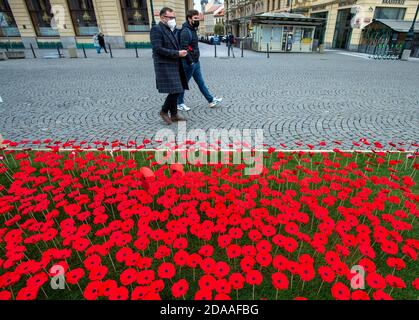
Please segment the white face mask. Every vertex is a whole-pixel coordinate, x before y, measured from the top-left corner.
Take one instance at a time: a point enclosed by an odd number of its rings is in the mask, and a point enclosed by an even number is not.
[[[168,21],[167,24],[169,28],[173,31],[175,29],[176,25],[176,20],[174,19],[172,19]]]

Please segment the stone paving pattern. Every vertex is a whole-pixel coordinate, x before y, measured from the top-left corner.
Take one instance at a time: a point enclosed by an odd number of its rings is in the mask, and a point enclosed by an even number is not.
[[[321,54],[271,54],[269,59],[262,53],[245,51],[245,58],[240,58],[240,52],[236,50],[236,58],[226,59],[225,45],[218,47],[218,58],[214,58],[213,46],[201,44],[202,50],[201,62],[205,79],[211,92],[224,98],[221,108],[210,109],[194,82],[186,95],[186,103],[193,110],[181,113],[188,119],[187,130],[198,128],[206,130],[215,128],[264,129],[264,143],[274,146],[285,144],[291,148],[297,148],[295,141],[313,144],[323,140],[329,142],[336,140],[343,141],[342,147],[352,148],[352,142],[364,138],[385,143],[390,141],[417,142],[419,134],[419,62],[376,61],[328,52]],[[139,50],[140,58],[136,59],[134,50],[115,51],[113,60],[102,53],[99,59],[92,49],[88,51],[89,59],[36,59],[0,61],[0,95],[3,101],[0,105],[0,134],[6,139],[17,141],[49,138],[62,141],[74,139],[92,141],[99,140],[127,142],[132,139],[140,142],[145,138],[153,138],[158,129],[167,128],[158,115],[165,95],[158,94],[155,85],[153,64],[150,49]],[[172,124],[171,129],[176,130],[177,126]]]

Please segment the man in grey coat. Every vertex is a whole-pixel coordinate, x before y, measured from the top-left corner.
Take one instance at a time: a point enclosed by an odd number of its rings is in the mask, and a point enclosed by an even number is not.
[[[189,90],[181,59],[187,55],[187,50],[180,50],[180,46],[174,32],[176,25],[175,14],[172,8],[165,7],[160,10],[160,22],[151,28],[150,37],[152,47],[155,73],[156,79],[156,85],[159,92],[168,94],[161,110],[160,115],[167,124],[172,124],[172,122],[185,121],[177,113],[177,99],[180,93],[184,92],[185,88]]]

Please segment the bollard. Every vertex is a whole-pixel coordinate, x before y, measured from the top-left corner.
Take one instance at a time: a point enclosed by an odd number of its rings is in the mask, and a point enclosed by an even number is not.
[[[60,51],[59,44],[57,44],[57,50],[59,58],[62,58],[61,52]]]
[[[109,43],[108,45],[110,53],[110,57],[113,58],[113,56],[111,46]]]
[[[267,58],[269,58],[269,45],[267,42]]]
[[[215,51],[214,55],[215,53],[214,57],[216,58],[217,56],[217,51],[216,47],[217,47],[214,43],[214,53]]]
[[[138,53],[137,44],[135,44],[135,46],[136,58],[139,58]]]
[[[33,57],[36,58],[37,58],[33,47],[31,43],[30,42],[30,47],[33,54]]]
[[[84,58],[88,58],[87,57],[85,49],[84,44],[82,44],[82,48],[84,56]]]
[[[241,42],[241,57],[243,57],[243,46],[244,48],[243,42]]]
[[[230,57],[230,45],[226,46],[228,47],[228,57]]]

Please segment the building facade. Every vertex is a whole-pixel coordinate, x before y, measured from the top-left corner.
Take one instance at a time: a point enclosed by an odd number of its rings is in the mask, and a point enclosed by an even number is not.
[[[217,19],[220,19],[216,16],[223,10],[224,6],[223,4],[213,4],[211,5],[206,7],[204,15],[205,32],[205,36],[214,35],[214,29]]]
[[[171,7],[176,11],[178,26],[185,20],[186,11],[193,8],[193,0],[0,0],[0,48],[11,44],[15,47],[51,48],[59,45],[65,48],[73,47],[92,46],[92,36],[99,31],[104,33],[106,41],[115,48],[137,47],[149,47],[149,33],[153,20],[158,23],[160,9],[165,6]],[[152,1],[154,12],[151,11],[150,1]]]
[[[357,50],[361,40],[362,29],[374,19],[387,19],[412,21],[418,4],[419,0],[225,0],[225,16],[227,29],[232,31],[236,36],[241,37],[250,36],[252,31],[251,16],[267,12],[285,12],[300,13],[309,17],[326,19],[326,23],[322,28],[318,28],[315,33],[315,37],[317,41],[324,44],[326,48],[331,48],[353,50]]]

